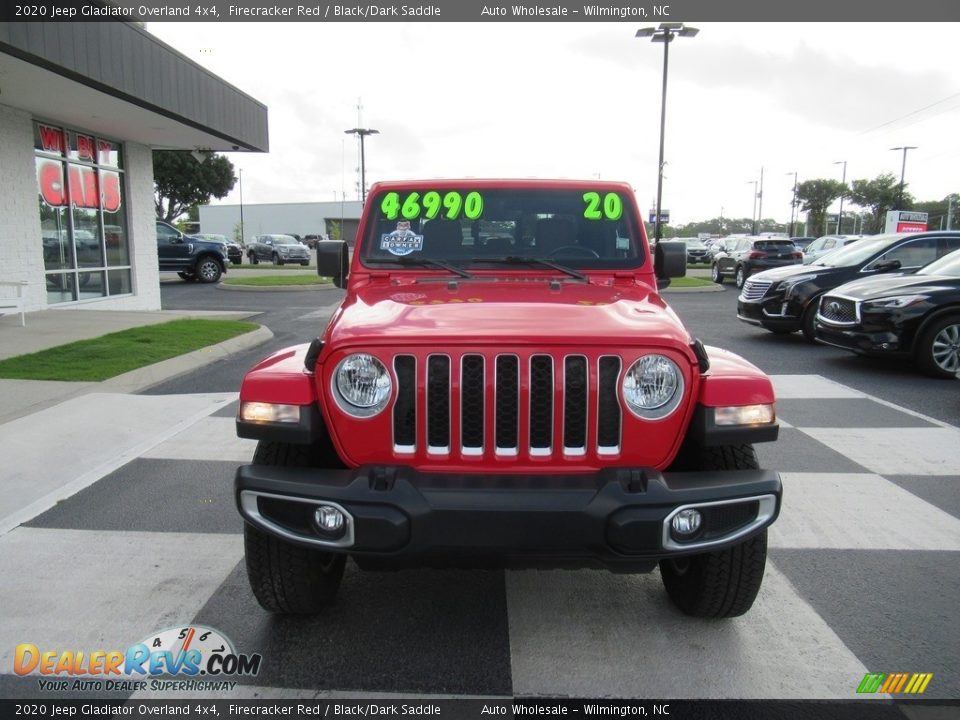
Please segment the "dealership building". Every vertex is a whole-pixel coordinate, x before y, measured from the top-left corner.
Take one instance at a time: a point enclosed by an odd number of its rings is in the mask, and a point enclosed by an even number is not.
[[[268,151],[268,108],[153,37],[140,23],[116,22],[57,23],[0,23],[0,283],[0,294],[9,295],[10,283],[26,283],[21,289],[25,311],[61,307],[130,310],[160,310],[152,154],[155,149],[194,150],[201,159],[206,151]]]

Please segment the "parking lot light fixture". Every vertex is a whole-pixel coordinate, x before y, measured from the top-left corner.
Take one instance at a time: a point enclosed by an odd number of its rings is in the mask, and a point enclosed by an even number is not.
[[[899,147],[890,148],[891,151],[896,151],[903,150],[903,156],[900,182],[899,187],[897,208],[898,210],[902,209],[903,199],[904,185],[905,169],[906,157],[908,150],[917,149],[917,146],[897,146]]]
[[[361,173],[361,202],[365,203],[366,192],[365,171],[365,158],[364,141],[365,137],[370,135],[379,134],[379,130],[359,127],[343,131],[346,134],[356,135],[360,139],[361,161],[360,165]]]
[[[668,71],[668,54],[669,46],[675,37],[693,37],[700,31],[696,28],[686,26],[682,23],[661,23],[658,28],[650,27],[639,29],[634,37],[649,37],[652,42],[662,42],[664,47],[661,111],[659,150],[658,175],[654,237],[656,242],[660,241],[662,232],[661,221],[662,193],[664,158],[665,117],[666,98]]]
[[[840,195],[840,206],[838,215],[837,232],[838,235],[842,234],[842,216],[844,195]],[[843,161],[837,161],[832,164],[842,164],[843,166],[842,183],[844,186],[846,181],[847,161],[845,160]]]

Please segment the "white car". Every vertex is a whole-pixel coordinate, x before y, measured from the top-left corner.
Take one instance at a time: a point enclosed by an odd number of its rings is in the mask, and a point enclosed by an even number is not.
[[[864,235],[827,235],[816,239],[807,246],[803,251],[803,264],[809,264],[830,252],[865,237]]]

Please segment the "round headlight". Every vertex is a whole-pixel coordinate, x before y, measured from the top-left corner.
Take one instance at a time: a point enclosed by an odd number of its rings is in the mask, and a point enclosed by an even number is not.
[[[623,395],[627,405],[634,414],[644,419],[656,420],[665,417],[674,411],[680,403],[683,393],[683,377],[677,365],[665,356],[655,354],[642,357],[633,364],[624,376],[623,385]]]
[[[338,366],[333,379],[335,391],[334,395],[340,408],[349,414],[358,417],[370,417],[379,413],[385,408],[390,398],[392,386],[391,378],[385,366],[372,355],[362,353],[348,356]]]

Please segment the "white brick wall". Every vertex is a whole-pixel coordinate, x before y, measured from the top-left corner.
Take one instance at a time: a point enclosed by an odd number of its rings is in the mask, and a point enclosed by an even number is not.
[[[0,104],[0,281],[29,281],[30,285],[24,289],[25,311],[39,310],[46,306],[46,297],[37,186],[33,146],[33,134],[31,117],[28,113]]]
[[[33,147],[33,126],[30,114],[8,106],[0,105],[0,280],[27,280],[30,284],[24,290],[26,312],[47,308],[37,185]],[[131,310],[160,310],[159,276],[154,221],[152,152],[148,147],[133,143],[124,143],[125,195],[133,277],[133,295],[117,298],[108,298],[53,305],[48,307]]]

